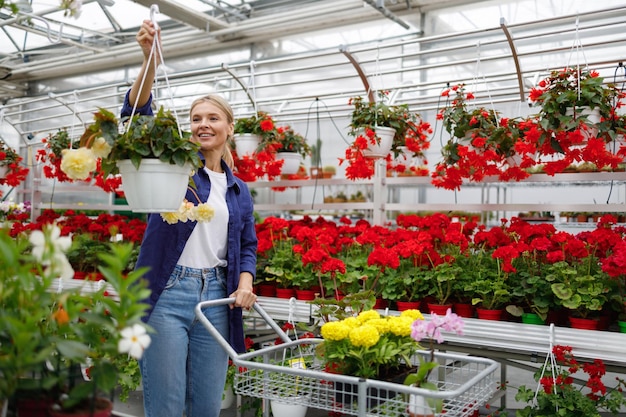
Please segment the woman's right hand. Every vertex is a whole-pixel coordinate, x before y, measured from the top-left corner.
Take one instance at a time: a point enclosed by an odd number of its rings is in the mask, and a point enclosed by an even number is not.
[[[159,44],[162,45],[161,40],[161,36],[160,27],[157,31],[154,24],[151,20],[146,19],[142,23],[141,27],[138,32],[136,36],[137,43],[138,43],[142,50],[145,61],[149,58],[152,46],[156,35],[158,38]],[[160,63],[161,59],[158,48],[155,48],[156,60],[157,64]]]

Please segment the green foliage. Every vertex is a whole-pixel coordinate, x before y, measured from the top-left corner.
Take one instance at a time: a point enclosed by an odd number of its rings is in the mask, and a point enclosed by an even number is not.
[[[0,374],[4,375],[0,382],[0,398],[8,398],[18,389],[38,389],[57,395],[69,387],[63,406],[68,409],[90,400],[94,395],[122,387],[122,399],[141,382],[136,359],[118,350],[122,330],[141,323],[141,318],[148,307],[143,301],[148,298],[150,292],[141,278],[146,270],[127,272],[134,245],[130,243],[110,244],[105,252],[98,256],[101,271],[108,285],[91,291],[53,286],[59,280],[53,267],[43,267],[65,256],[58,248],[59,242],[55,242],[54,233],[45,228],[46,244],[41,261],[31,253],[31,246],[23,235],[12,240],[3,228],[0,232],[0,250],[2,267],[0,273],[0,322],[5,323],[0,330]],[[80,364],[88,363],[91,380],[78,384],[71,383],[73,371]],[[53,370],[48,369],[47,364],[52,364]]]
[[[102,107],[94,115],[94,123],[87,128],[80,140],[80,145],[90,147],[96,138],[103,137],[111,147],[111,153],[102,160],[102,167],[105,175],[118,173],[117,161],[129,159],[137,169],[143,158],[158,159],[163,162],[183,166],[189,163],[194,169],[202,165],[198,155],[199,145],[191,141],[191,133],[186,131],[179,132],[176,119],[170,111],[165,111],[162,106],[154,116],[140,115],[134,115],[131,121],[125,121],[131,124],[127,132],[121,132],[118,120],[112,113]]]
[[[578,317],[585,318],[597,316],[609,299],[608,294],[613,293],[612,288],[615,284],[606,273],[601,270],[597,258],[589,255],[585,261],[577,264],[572,264],[562,261],[547,266],[545,279],[549,282],[557,304],[571,310]]]

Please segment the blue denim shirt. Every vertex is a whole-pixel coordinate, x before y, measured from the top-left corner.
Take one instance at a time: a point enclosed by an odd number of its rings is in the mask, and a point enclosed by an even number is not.
[[[238,288],[240,272],[250,272],[254,278],[256,274],[256,264],[257,240],[255,228],[253,201],[247,185],[233,174],[224,161],[220,164],[226,175],[227,182],[226,201],[229,212],[227,255],[227,294],[231,294]],[[148,281],[151,294],[148,301],[151,306],[146,321],[164,288],[197,222],[179,222],[171,225],[165,222],[158,213],[148,215],[147,228],[142,242],[136,268],[149,267],[149,271],[144,276]],[[229,309],[230,333],[230,343],[237,352],[245,352],[242,316],[242,308]],[[211,184],[208,174],[200,168],[193,176],[195,191],[202,202],[206,202],[211,190]],[[121,112],[121,117],[130,116],[133,107],[129,104],[127,92]],[[146,105],[136,109],[137,114],[152,115],[151,98]],[[185,198],[195,204],[199,203],[193,192],[189,188]],[[200,155],[204,163],[204,156]]]

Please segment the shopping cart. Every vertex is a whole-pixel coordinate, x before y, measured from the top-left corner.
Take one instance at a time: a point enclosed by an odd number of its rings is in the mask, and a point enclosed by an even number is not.
[[[434,353],[439,365],[432,374],[430,381],[439,386],[437,391],[407,386],[400,382],[392,382],[324,372],[322,362],[315,356],[315,349],[324,339],[304,339],[292,340],[257,302],[253,308],[284,343],[245,353],[239,355],[219,333],[202,312],[204,308],[234,303],[234,297],[198,303],[195,309],[196,316],[229,355],[238,369],[234,385],[235,392],[240,395],[295,404],[362,417],[389,416],[408,416],[409,403],[414,410],[417,397],[430,398],[430,403],[437,402],[443,403],[442,411],[433,415],[440,417],[457,417],[471,416],[494,395],[497,389],[495,377],[498,366],[497,362],[486,358],[444,353]],[[414,366],[419,364],[419,355],[430,355],[430,352],[416,350],[412,361]],[[415,414],[426,414],[428,400],[416,410]],[[270,415],[266,400],[265,417]]]

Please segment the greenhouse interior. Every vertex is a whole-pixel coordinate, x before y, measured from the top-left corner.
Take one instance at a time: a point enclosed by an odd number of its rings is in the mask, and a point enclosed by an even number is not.
[[[237,417],[399,416],[432,417],[626,416],[626,1],[549,0],[0,0],[0,416]]]

